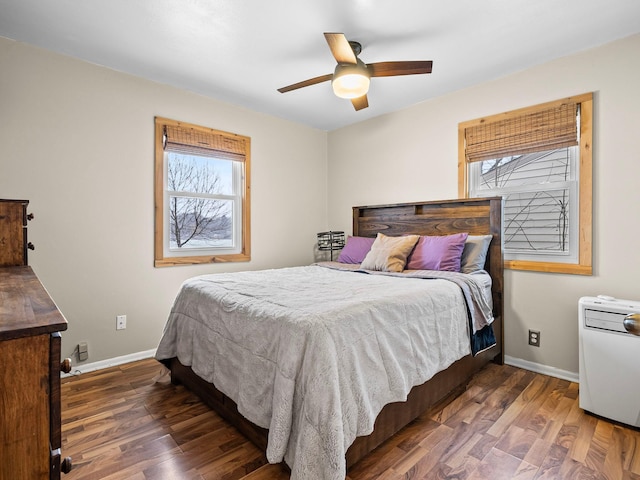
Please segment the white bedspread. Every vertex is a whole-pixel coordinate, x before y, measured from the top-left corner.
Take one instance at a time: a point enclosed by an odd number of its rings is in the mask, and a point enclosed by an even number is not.
[[[158,360],[176,357],[236,402],[240,413],[254,423],[269,430],[267,457],[272,464],[284,460],[291,468],[293,480],[322,479],[345,480],[345,452],[357,436],[371,434],[376,416],[387,403],[404,400],[412,387],[425,382],[435,374],[470,352],[467,311],[461,289],[448,280],[408,278],[343,271],[315,265],[274,270],[206,275],[185,281],[175,301],[156,354]]]

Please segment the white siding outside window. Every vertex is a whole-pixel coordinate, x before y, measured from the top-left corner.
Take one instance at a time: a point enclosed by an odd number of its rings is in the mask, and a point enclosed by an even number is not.
[[[578,263],[579,195],[579,146],[574,146],[470,163],[469,192],[471,197],[503,196],[504,201],[503,217],[504,260],[525,260],[570,263]]]

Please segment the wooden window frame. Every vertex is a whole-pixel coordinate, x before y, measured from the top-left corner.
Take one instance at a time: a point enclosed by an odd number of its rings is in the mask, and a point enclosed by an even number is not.
[[[154,197],[155,219],[154,237],[155,267],[231,262],[243,262],[251,260],[250,249],[251,241],[250,218],[250,137],[244,136],[160,117],[155,117],[155,144]],[[163,138],[165,125],[201,132],[207,135],[218,136],[233,143],[243,141],[246,149],[243,162],[244,168],[242,183],[242,229],[240,252],[232,254],[181,256],[165,256],[164,241],[165,218],[164,195],[164,157]]]
[[[460,198],[469,198],[469,162],[465,150],[465,130],[468,128],[509,119],[560,106],[572,102],[580,105],[579,174],[579,190],[578,263],[568,263],[541,261],[519,260],[505,260],[504,265],[506,269],[586,275],[592,275],[592,166],[593,114],[593,93],[587,93],[580,95],[473,120],[463,122],[458,125],[458,194]]]

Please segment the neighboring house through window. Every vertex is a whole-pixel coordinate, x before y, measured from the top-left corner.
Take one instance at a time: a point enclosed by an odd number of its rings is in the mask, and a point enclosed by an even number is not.
[[[592,274],[591,242],[592,150],[592,94],[574,97],[459,124],[459,195],[466,197],[502,196],[504,202],[503,217],[505,268],[563,273]]]
[[[156,118],[155,135],[156,156],[155,171],[155,205],[156,209],[155,266],[250,260],[249,197],[249,162],[250,138],[162,118]]]

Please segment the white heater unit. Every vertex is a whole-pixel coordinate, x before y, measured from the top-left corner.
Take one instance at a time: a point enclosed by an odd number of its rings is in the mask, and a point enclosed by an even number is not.
[[[582,297],[579,301],[579,406],[587,411],[631,426],[640,427],[640,302],[617,299],[604,295],[596,297]]]

